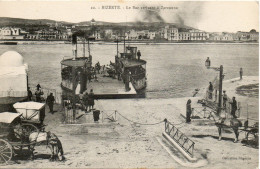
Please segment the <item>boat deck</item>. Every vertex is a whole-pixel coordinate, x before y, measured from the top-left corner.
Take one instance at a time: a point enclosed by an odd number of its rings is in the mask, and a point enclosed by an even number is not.
[[[104,76],[103,74],[97,74],[97,80],[96,82],[93,78],[90,83],[87,83],[87,90],[89,94],[90,89],[93,89],[93,91],[95,95],[96,98],[102,99],[107,98],[105,99],[124,98],[128,98],[135,97],[137,94],[136,90],[134,88],[131,83],[129,85],[131,89],[129,90],[131,91],[125,91],[125,85],[122,80],[120,81],[111,77]]]

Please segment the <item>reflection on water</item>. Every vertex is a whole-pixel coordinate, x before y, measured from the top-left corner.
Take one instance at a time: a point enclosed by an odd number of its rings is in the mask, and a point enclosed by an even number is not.
[[[140,49],[142,54],[141,58],[147,61],[147,78],[148,84],[146,92],[146,98],[167,98],[187,96],[192,96],[192,90],[206,86],[208,82],[214,79],[218,72],[211,70],[205,68],[204,63],[206,58],[210,57],[212,66],[224,66],[225,79],[231,79],[239,76],[239,68],[243,67],[245,77],[246,76],[258,76],[258,45],[242,44],[229,45],[221,44],[210,44],[206,45],[198,44],[176,44],[172,45],[137,45],[138,49]],[[30,84],[36,84],[40,83],[43,87],[60,90],[61,77],[60,72],[60,62],[64,56],[72,56],[71,45],[69,44],[59,44],[55,45],[26,45],[8,46],[4,45],[0,46],[0,55],[6,51],[13,50],[22,54],[29,66],[29,80]],[[109,61],[114,62],[114,57],[116,53],[116,45],[103,45],[95,44],[91,46],[91,55],[92,53],[94,63],[98,61],[102,64],[109,64]],[[123,51],[123,47],[121,44],[118,50]],[[78,55],[83,55],[80,50]],[[79,48],[81,51],[81,46]]]

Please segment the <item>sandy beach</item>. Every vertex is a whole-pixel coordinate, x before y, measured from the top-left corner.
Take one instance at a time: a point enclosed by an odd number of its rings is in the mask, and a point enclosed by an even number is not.
[[[56,114],[48,114],[48,107],[46,107],[46,116],[45,123],[48,125],[45,130],[54,132],[60,139],[63,145],[66,160],[63,162],[50,162],[48,159],[51,151],[44,146],[36,147],[35,154],[36,159],[33,161],[21,160],[18,155],[9,165],[0,166],[4,168],[8,167],[35,168],[49,166],[60,168],[73,168],[77,167],[84,168],[192,168],[198,166],[201,168],[214,168],[218,169],[241,168],[256,168],[258,165],[258,149],[245,145],[241,142],[245,137],[244,132],[241,132],[237,143],[233,143],[234,137],[234,133],[230,131],[222,133],[222,141],[218,141],[218,131],[212,120],[206,119],[193,119],[191,124],[187,124],[184,119],[186,108],[186,103],[188,99],[192,99],[192,106],[194,109],[201,110],[202,106],[196,102],[203,97],[203,88],[196,97],[192,97],[165,99],[139,99],[105,100],[97,100],[95,103],[95,108],[101,111],[101,118],[99,123],[92,123],[92,114],[83,115],[80,119],[89,123],[81,124],[62,124],[63,115],[61,106],[55,105]],[[161,135],[164,130],[164,118],[174,124],[186,135],[195,142],[194,156],[199,160],[194,163],[188,162],[180,153],[169,147]],[[254,97],[246,95],[241,95],[236,90],[237,87],[251,84],[258,84],[259,80],[257,76],[249,76],[239,80],[238,78],[225,81],[222,87],[226,90],[229,97],[235,96],[237,101],[241,102],[242,107],[241,118],[246,118],[248,104],[249,117],[253,119],[258,119],[258,97]],[[109,122],[108,117],[112,117],[116,118],[116,122]],[[255,122],[249,120],[249,125]],[[116,117],[114,112],[116,109],[117,112]],[[172,151],[167,151],[167,147]]]

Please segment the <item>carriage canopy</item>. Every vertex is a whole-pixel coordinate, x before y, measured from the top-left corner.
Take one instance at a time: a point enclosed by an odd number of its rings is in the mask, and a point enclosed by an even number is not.
[[[16,113],[6,112],[2,112],[4,113],[0,113],[0,123],[5,123],[9,124],[13,122],[16,118],[20,117],[22,114]]]

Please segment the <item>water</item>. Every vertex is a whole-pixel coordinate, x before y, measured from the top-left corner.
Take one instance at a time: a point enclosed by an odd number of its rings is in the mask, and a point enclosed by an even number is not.
[[[210,57],[212,66],[218,67],[223,64],[224,69],[225,79],[231,79],[239,76],[239,68],[243,66],[244,76],[258,76],[259,50],[258,45],[250,44],[174,44],[172,45],[135,45],[140,49],[142,54],[141,58],[147,61],[147,76],[148,84],[146,96],[148,98],[167,98],[191,96],[194,89],[203,87],[208,85],[208,82],[213,80],[217,76],[219,72],[205,68],[204,63],[207,57]],[[43,88],[50,88],[60,91],[61,78],[60,73],[61,68],[60,63],[64,56],[72,56],[71,45],[69,44],[62,44],[48,45],[44,44],[38,45],[19,45],[14,46],[0,45],[0,55],[6,51],[13,50],[18,52],[24,56],[25,61],[29,66],[29,84],[41,84]],[[107,45],[93,44],[91,47],[91,55],[92,53],[94,63],[98,61],[102,64],[109,64],[110,60],[114,62],[114,57],[116,53],[116,45]],[[119,50],[123,51],[123,46],[119,45]],[[79,55],[81,55],[82,51],[79,51]]]

